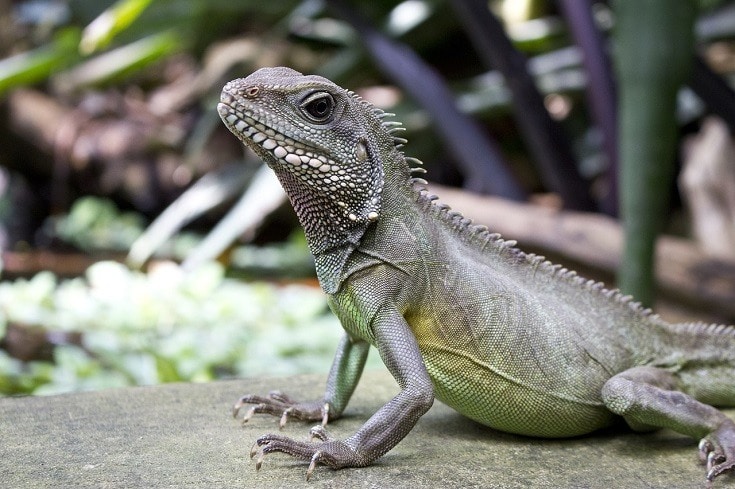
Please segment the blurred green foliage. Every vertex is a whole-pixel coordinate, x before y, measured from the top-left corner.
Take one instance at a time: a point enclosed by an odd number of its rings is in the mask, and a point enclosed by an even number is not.
[[[509,119],[513,95],[497,71],[487,71],[452,8],[462,1],[422,0],[381,0],[375,2],[284,0],[91,0],[12,2],[26,36],[17,46],[0,47],[0,100],[15,88],[35,85],[73,101],[76,94],[108,87],[142,84],[142,93],[154,88],[145,84],[163,79],[135,77],[185,52],[201,72],[217,44],[229,42],[233,60],[211,69],[215,74],[196,92],[200,123],[187,138],[182,159],[189,170],[216,126],[220,129],[213,103],[226,79],[246,74],[262,63],[288,64],[308,72],[317,72],[346,87],[371,87],[379,92],[388,81],[400,88],[383,92],[384,107],[405,121],[412,155],[425,159],[432,176],[467,185],[467,173],[457,164],[457,153],[441,149],[437,136],[459,120],[409,98],[422,73],[436,73],[438,82],[446,82],[449,102],[484,124],[479,134],[498,137],[511,172],[531,192],[556,192],[541,175]],[[47,393],[182,380],[202,381],[229,376],[326,371],[341,327],[326,311],[326,303],[320,290],[304,286],[238,282],[220,264],[211,263],[186,275],[174,264],[164,263],[147,273],[132,271],[113,261],[94,264],[82,278],[60,280],[51,272],[0,283],[0,394]],[[570,139],[579,170],[587,181],[598,181],[578,192],[593,192],[616,180],[615,159],[603,150],[593,117],[582,101],[587,77],[578,53],[572,49],[565,21],[551,0],[496,0],[488,2],[494,13],[503,20],[512,47],[528,57],[528,69],[546,103],[555,102],[555,116]],[[126,250],[142,231],[145,221],[137,213],[121,212],[111,201],[87,197],[77,200],[66,215],[47,220],[47,233],[83,251]],[[229,254],[229,266],[269,276],[275,268],[301,274],[312,269],[302,234],[294,235],[289,242],[264,250],[251,247],[235,247]],[[40,336],[51,352],[24,360],[10,355],[7,348],[17,330]],[[604,37],[614,21],[613,2],[577,2],[576,8],[593,8],[597,28],[591,30]],[[732,21],[724,29],[698,29],[698,40],[733,39]],[[164,252],[179,259],[198,237],[183,235]],[[666,17],[651,15],[650,25],[631,29],[626,33],[634,51],[641,35]],[[380,55],[396,56],[391,64],[406,72],[404,86],[380,64]],[[661,182],[634,190],[634,194],[670,192]],[[698,0],[703,9],[726,3],[720,0]],[[602,89],[608,99],[608,112],[615,111],[613,94]],[[673,80],[667,90],[673,93],[682,80]],[[635,137],[657,139],[639,130]],[[489,166],[488,157],[471,163]],[[342,16],[328,6],[342,5]],[[673,130],[681,128],[669,113]],[[643,147],[632,138],[629,147]],[[638,112],[645,104],[629,105]]]
[[[251,13],[267,25],[287,14],[296,2],[291,1],[265,2],[250,0],[236,2],[221,0],[203,2],[196,0],[119,0],[113,3],[108,1],[76,0],[68,2],[53,2],[49,1],[21,2],[16,7],[18,20],[32,28],[31,48],[0,61],[0,96],[12,88],[35,84],[49,78],[72,78],[73,88],[123,82],[141,69],[181,51],[200,52],[229,30],[236,31],[239,20]]]
[[[186,273],[174,262],[155,263],[149,272],[133,271],[118,262],[100,261],[91,266],[82,277],[61,280],[51,271],[40,272],[31,278],[0,282],[0,395],[29,394],[36,395],[177,381],[201,381],[249,375],[285,375],[328,370],[341,329],[335,317],[329,313],[324,296],[317,287],[304,285],[278,285],[261,281],[249,283],[227,276],[224,265],[213,262]],[[47,233],[90,253],[127,250],[144,229],[144,219],[134,212],[121,212],[110,200],[86,196],[75,203],[68,214],[49,219]],[[245,245],[232,249],[229,275],[258,277],[286,275],[295,277],[313,275],[313,263],[301,233],[286,242],[265,247]],[[178,236],[162,250],[165,255],[183,257],[202,237],[189,233]],[[10,355],[19,348],[24,354]]]
[[[47,232],[56,237],[82,250],[90,252],[99,250],[118,251],[127,251],[135,240],[142,234],[145,224],[143,217],[136,212],[121,212],[112,200],[86,196],[75,201],[68,214],[53,217],[49,219]]]
[[[0,338],[16,324],[26,328],[39,327],[52,333],[46,339],[63,338],[54,345],[52,359],[21,361],[0,349],[0,394],[42,394],[177,381],[199,382],[235,376],[276,375],[326,371],[341,333],[338,321],[328,311],[324,296],[318,288],[301,285],[279,286],[262,282],[248,283],[226,278],[221,264],[209,264],[191,273],[183,273],[177,265],[168,262],[158,265],[147,274],[132,271],[116,262],[98,262],[82,277],[60,281],[50,272],[42,272],[32,278],[0,283]],[[68,342],[61,333],[83,332],[78,342]]]
[[[44,80],[52,74],[61,70],[78,61],[80,57],[77,51],[80,39],[80,31],[75,28],[67,28],[59,31],[49,43],[35,49],[4,59],[0,61],[0,97],[5,92],[16,87],[29,85]]]

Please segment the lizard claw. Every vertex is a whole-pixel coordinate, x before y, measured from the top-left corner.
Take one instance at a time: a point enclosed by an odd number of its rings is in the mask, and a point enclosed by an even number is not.
[[[322,408],[322,416],[321,425],[322,427],[326,426],[328,422],[329,414],[330,407],[328,403],[324,403],[324,404]]]
[[[283,429],[286,424],[288,420],[289,415],[293,412],[293,406],[284,410],[281,416],[279,423],[279,429]]]
[[[249,455],[252,460],[255,456],[259,454],[255,464],[256,471],[259,471],[261,469],[263,460],[266,452],[261,451],[257,441],[253,445],[250,451]]]
[[[267,405],[269,398],[259,396],[247,395],[240,398],[234,405],[232,409],[232,415],[236,418],[240,410],[245,406],[251,404],[257,404],[249,408],[243,420],[243,423],[248,421],[256,412],[267,412]]]
[[[250,453],[251,458],[256,458],[256,470],[260,470],[265,456],[270,453],[281,452],[310,462],[305,476],[308,481],[318,465],[326,465],[332,468],[365,465],[356,462],[354,449],[350,448],[343,442],[331,438],[320,424],[311,429],[312,436],[319,440],[314,442],[308,441],[298,441],[279,434],[267,434],[258,438]]]
[[[258,471],[261,469],[265,454],[266,453],[262,452],[261,453],[257,459],[256,461],[255,468],[256,466],[256,471]]]
[[[285,394],[278,391],[271,391],[268,396],[248,395],[242,396],[234,405],[232,411],[233,417],[237,417],[240,411],[247,405],[251,405],[245,413],[242,419],[243,424],[248,422],[256,413],[264,413],[279,417],[279,426],[282,430],[290,418],[308,421],[321,421],[322,425],[326,425],[329,419],[329,404],[322,401],[318,401],[302,403],[297,402]]]
[[[332,440],[325,428],[321,425],[316,425],[310,429],[310,434],[312,441],[316,439],[322,442],[326,442]]]
[[[700,459],[705,463],[706,469],[706,479],[710,483],[718,476],[722,473],[735,470],[735,423],[729,420],[699,442],[699,448]]]
[[[708,455],[714,448],[711,442],[708,439],[704,438],[700,440],[698,446],[699,454],[699,458],[701,463],[707,463]]]
[[[241,421],[241,424],[246,424],[252,417],[256,412],[259,406],[251,406],[246,412]],[[233,417],[237,417],[237,411],[239,411],[239,408],[234,408],[233,411]]]
[[[306,472],[306,481],[309,481],[310,478],[315,469],[318,462],[321,456],[321,451],[316,451],[312,457],[309,465]]]

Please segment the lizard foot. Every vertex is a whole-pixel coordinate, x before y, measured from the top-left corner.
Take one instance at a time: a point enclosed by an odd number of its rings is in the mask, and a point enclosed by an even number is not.
[[[721,424],[718,428],[700,441],[699,446],[700,460],[705,463],[707,472],[706,477],[709,482],[722,473],[735,470],[735,422],[728,420]]]
[[[356,452],[344,442],[331,438],[321,424],[310,429],[311,438],[319,441],[300,441],[278,434],[267,434],[258,438],[250,453],[251,458],[256,458],[256,470],[260,470],[264,458],[267,453],[280,452],[311,462],[305,475],[308,481],[318,464],[322,464],[334,469],[364,465],[359,463]]]
[[[329,404],[322,401],[302,402],[296,402],[285,394],[278,391],[272,391],[266,397],[255,395],[245,395],[238,400],[233,407],[233,417],[237,417],[240,410],[247,405],[252,405],[246,412],[242,419],[243,424],[249,421],[254,414],[261,413],[269,414],[280,417],[279,427],[283,429],[289,418],[293,418],[306,421],[321,421],[322,427],[327,424],[329,417]]]

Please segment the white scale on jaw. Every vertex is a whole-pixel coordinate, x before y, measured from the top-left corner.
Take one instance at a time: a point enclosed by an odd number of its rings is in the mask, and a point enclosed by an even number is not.
[[[243,117],[237,112],[228,114],[226,118],[227,122],[241,134],[271,153],[279,160],[301,170],[301,178],[305,181],[319,184],[317,175],[321,174],[322,189],[337,192],[337,186],[344,188],[356,188],[351,176],[332,160],[322,155],[316,155],[298,146],[295,141],[252,119],[246,113]],[[357,150],[359,159],[366,157],[365,147],[359,143]],[[372,222],[378,218],[378,212],[372,211],[365,216]],[[346,216],[352,221],[357,221],[359,217],[352,212]],[[346,210],[349,205],[342,201],[336,201],[339,207]],[[373,197],[373,204],[377,203],[377,198]],[[358,183],[362,182],[362,178],[356,178]],[[250,123],[244,119],[250,119]],[[312,177],[308,178],[307,174]]]

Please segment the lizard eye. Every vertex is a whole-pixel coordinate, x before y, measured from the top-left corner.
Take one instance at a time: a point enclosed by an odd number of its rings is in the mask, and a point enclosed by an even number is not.
[[[322,123],[330,120],[334,109],[335,103],[332,95],[326,92],[316,92],[306,97],[302,102],[301,106],[305,115],[314,122]]]

